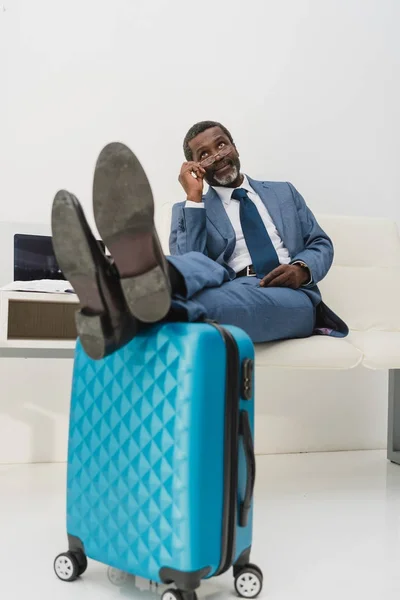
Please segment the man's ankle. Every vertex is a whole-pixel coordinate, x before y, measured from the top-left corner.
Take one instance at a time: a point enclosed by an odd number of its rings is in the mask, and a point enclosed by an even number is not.
[[[187,290],[185,280],[181,273],[168,261],[168,271],[171,285],[172,295],[187,296]]]

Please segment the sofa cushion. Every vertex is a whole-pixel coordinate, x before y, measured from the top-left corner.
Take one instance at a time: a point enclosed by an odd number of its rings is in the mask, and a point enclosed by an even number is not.
[[[364,332],[356,331],[352,331],[347,339],[359,350],[363,353],[363,366],[372,369],[400,369],[400,332],[380,331],[368,331]]]
[[[323,336],[315,336],[305,339],[298,339],[273,342],[262,344],[256,344],[256,355],[255,360],[256,366],[269,367],[296,368],[309,369],[350,369],[356,367],[362,360],[362,352],[345,339],[335,338]]]

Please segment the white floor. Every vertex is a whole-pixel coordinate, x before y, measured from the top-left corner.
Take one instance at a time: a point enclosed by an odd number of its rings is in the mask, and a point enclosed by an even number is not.
[[[369,600],[398,598],[400,593],[400,467],[387,463],[383,451],[260,457],[258,461],[254,549],[252,558],[264,571],[264,590],[261,597],[273,600],[336,600],[346,598]],[[156,598],[160,590],[151,590],[147,582],[121,577],[115,572],[110,573],[106,566],[90,562],[88,570],[81,580],[70,584],[61,582],[53,574],[52,565],[55,555],[67,549],[64,525],[64,496],[65,466],[61,465],[0,466],[0,597],[9,600],[28,598],[82,600],[125,598]],[[231,576],[226,576],[203,584],[199,597],[225,600],[233,596]]]

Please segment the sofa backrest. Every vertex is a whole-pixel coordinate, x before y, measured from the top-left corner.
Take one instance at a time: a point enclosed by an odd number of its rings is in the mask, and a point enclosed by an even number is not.
[[[326,278],[321,282],[320,287],[325,302],[345,320],[351,329],[363,331],[371,329],[386,331],[400,331],[400,239],[396,223],[388,219],[356,217],[319,216],[318,221],[332,239],[335,247],[335,255],[333,267]]]
[[[396,223],[388,219],[356,217],[328,216],[319,215],[317,220],[333,241],[335,249],[335,257],[333,266],[328,275],[319,285],[325,302],[354,330],[365,331],[371,329],[386,331],[400,331],[400,239]],[[168,243],[172,205],[168,203],[159,207],[156,213],[156,222],[164,250],[168,254]]]

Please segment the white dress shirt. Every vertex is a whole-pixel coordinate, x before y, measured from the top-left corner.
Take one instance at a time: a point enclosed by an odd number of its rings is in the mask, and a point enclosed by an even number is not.
[[[229,260],[228,265],[237,273],[253,263],[245,241],[240,219],[240,201],[231,198],[234,188],[218,186],[213,188],[218,195],[222,203],[231,222],[236,235],[236,246]],[[245,189],[250,199],[256,206],[277,253],[280,264],[290,264],[291,258],[288,251],[284,245],[265,205],[258,194],[252,188],[249,183],[248,178],[244,175],[244,180],[240,188]],[[190,201],[186,201],[186,207],[204,208],[204,202],[198,203]]]

